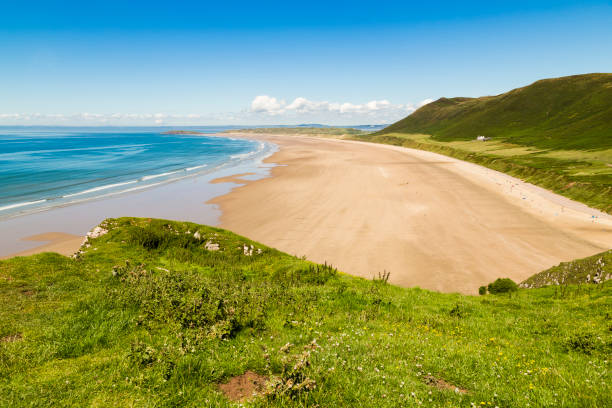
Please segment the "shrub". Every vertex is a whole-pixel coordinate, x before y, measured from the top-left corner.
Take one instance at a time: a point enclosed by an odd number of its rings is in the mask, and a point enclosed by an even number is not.
[[[594,333],[588,332],[576,332],[566,337],[563,342],[563,349],[567,352],[572,351],[587,354],[591,354],[596,351],[610,352],[610,344],[606,345],[605,341],[599,336]]]
[[[316,351],[319,347],[315,339],[311,343],[304,346],[304,350],[300,355],[283,357],[283,369],[281,375],[272,377],[268,385],[268,389],[265,394],[270,401],[281,398],[297,399],[302,393],[316,389],[316,381],[309,377],[308,374],[310,364],[311,351]]]
[[[508,278],[499,278],[488,285],[488,292],[492,294],[506,293],[510,292],[514,292],[518,290],[518,286],[515,282]]]
[[[120,282],[121,290],[112,293],[121,304],[136,306],[140,310],[139,324],[148,324],[157,323],[178,325],[183,329],[203,329],[211,338],[231,338],[244,328],[261,329],[264,325],[267,301],[271,292],[268,286],[251,283],[244,283],[239,286],[223,278],[217,279],[198,272],[183,271],[179,272],[164,270],[146,271],[142,265],[133,266],[127,261],[125,267],[117,266],[113,268],[113,276]]]
[[[487,287],[485,286],[481,286],[478,291],[479,295],[485,295],[487,292]]]

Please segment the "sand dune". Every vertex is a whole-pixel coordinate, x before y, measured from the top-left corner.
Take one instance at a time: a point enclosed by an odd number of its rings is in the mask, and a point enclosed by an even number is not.
[[[330,262],[345,272],[368,278],[384,270],[391,272],[391,282],[405,286],[415,286],[447,292],[475,293],[478,287],[500,277],[509,277],[518,281],[560,262],[591,255],[612,247],[612,217],[500,173],[434,153],[383,145],[291,136],[256,135],[281,146],[281,150],[266,161],[281,164],[272,170],[273,177],[251,182],[213,200],[222,209],[221,226],[281,250],[319,262]]]

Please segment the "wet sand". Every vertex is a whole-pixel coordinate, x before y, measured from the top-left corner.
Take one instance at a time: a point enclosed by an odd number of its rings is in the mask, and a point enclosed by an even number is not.
[[[266,161],[282,165],[272,169],[272,177],[250,182],[240,179],[242,185],[209,202],[219,205],[221,210],[220,226],[283,251],[315,261],[331,263],[342,271],[369,279],[383,271],[391,271],[390,282],[404,286],[415,286],[447,292],[476,293],[478,287],[502,276],[519,281],[560,262],[591,255],[612,248],[612,217],[501,173],[434,153],[385,145],[291,136],[245,134],[244,137],[258,138],[275,143],[282,148]]]

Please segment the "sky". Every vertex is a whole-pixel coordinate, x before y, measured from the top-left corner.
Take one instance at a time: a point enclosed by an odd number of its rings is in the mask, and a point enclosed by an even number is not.
[[[0,6],[0,125],[252,125],[318,123],[334,125],[380,124],[397,121],[425,104],[440,97],[495,95],[545,78],[612,70],[612,1],[413,1],[232,1],[62,1],[4,1]]]

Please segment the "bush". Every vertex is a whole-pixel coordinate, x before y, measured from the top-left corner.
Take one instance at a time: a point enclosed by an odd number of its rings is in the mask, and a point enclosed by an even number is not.
[[[510,292],[514,292],[518,290],[518,286],[515,282],[508,278],[499,278],[488,285],[488,292],[492,294],[506,293]]]
[[[485,286],[481,286],[478,291],[479,295],[485,295],[487,292],[487,287]]]
[[[608,353],[610,352],[610,344],[606,344],[602,337],[592,332],[576,332],[565,338],[563,342],[563,348],[565,352],[573,351],[591,355],[594,351],[602,351]]]

